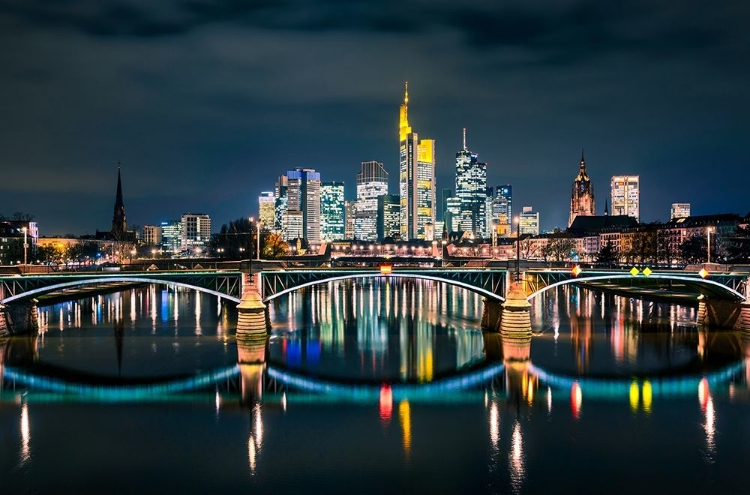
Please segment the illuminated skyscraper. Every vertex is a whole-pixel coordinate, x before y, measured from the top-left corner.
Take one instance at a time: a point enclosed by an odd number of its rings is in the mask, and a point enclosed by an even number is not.
[[[345,219],[345,239],[354,239],[354,230],[356,214],[356,209],[357,205],[356,201],[345,201],[345,210],[346,214]]]
[[[306,169],[299,168],[287,172],[288,186],[288,206],[287,213],[294,211],[302,211],[302,228],[303,236],[309,243],[314,244],[319,243],[321,239],[320,234],[320,190],[321,184],[320,177],[320,173],[312,169]]]
[[[595,216],[595,204],[593,184],[586,172],[584,155],[582,150],[579,172],[574,181],[572,190],[570,214],[568,227],[571,225],[576,216]]]
[[[686,218],[690,216],[690,203],[673,203],[671,207],[671,220],[678,218]]]
[[[522,212],[519,216],[519,228],[522,235],[528,234],[529,235],[539,235],[540,231],[539,224],[539,213],[533,211],[533,207],[523,207]]]
[[[640,222],[639,213],[639,175],[632,176],[624,175],[622,176],[613,176],[611,180],[611,195],[612,215],[626,215],[634,218]]]
[[[164,221],[160,223],[161,231],[161,246],[164,251],[173,254],[179,253],[182,245],[182,225],[181,221],[173,220],[171,221]]]
[[[460,225],[460,230],[471,233],[475,238],[488,238],[486,201],[487,197],[487,187],[486,183],[487,169],[486,164],[478,161],[478,155],[468,150],[466,146],[466,129],[463,128],[463,149],[456,153],[456,196],[461,200]]]
[[[262,192],[259,198],[259,219],[264,229],[274,229],[275,223],[275,198],[273,192]]]
[[[387,237],[393,238],[397,238],[400,234],[399,224],[400,220],[400,203],[398,195],[382,195],[377,198],[378,204],[378,226],[377,228],[378,238],[382,240]]]
[[[503,236],[510,236],[512,229],[513,216],[512,203],[512,186],[508,184],[504,185],[499,185],[495,187],[495,193],[492,205],[492,220],[496,222],[498,235]]]
[[[399,189],[401,205],[400,210],[400,224],[401,236],[403,240],[416,239],[424,239],[426,235],[426,224],[435,224],[435,141],[430,139],[419,140],[417,132],[413,132],[408,120],[408,82],[405,89],[404,103],[400,107],[399,137],[400,141],[400,148]]]
[[[345,238],[345,220],[346,216],[345,211],[344,186],[344,182],[323,182],[321,188],[321,236],[324,241],[340,240]]]
[[[357,176],[357,210],[355,219],[354,234],[356,239],[372,241],[377,240],[378,197],[388,193],[388,174],[385,170],[382,163],[375,161],[361,162],[361,169]]]
[[[188,252],[191,256],[198,256],[205,252],[204,250],[210,239],[211,233],[211,223],[209,215],[201,213],[187,213],[182,215],[181,220],[182,227],[181,230],[181,249]]]

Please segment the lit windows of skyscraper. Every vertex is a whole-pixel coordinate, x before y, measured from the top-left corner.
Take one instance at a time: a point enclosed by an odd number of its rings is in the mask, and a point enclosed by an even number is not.
[[[397,239],[400,235],[400,204],[398,195],[383,195],[378,197],[378,224],[377,231],[378,239],[390,238]]]
[[[487,226],[486,195],[487,187],[486,183],[487,167],[485,163],[478,162],[478,155],[466,149],[466,131],[464,127],[463,142],[463,149],[456,153],[456,196],[461,200],[460,215],[460,231],[469,232],[480,239],[488,237]]]
[[[161,226],[147,225],[143,225],[143,235],[142,239],[143,243],[149,246],[160,246],[162,241],[162,230]]]
[[[204,250],[210,239],[211,231],[211,223],[209,215],[201,213],[187,213],[182,215],[181,219],[182,229],[182,236],[181,249],[188,252],[190,256],[198,256],[206,252]]]
[[[164,251],[173,254],[177,254],[180,252],[182,243],[182,222],[175,220],[171,221],[167,221],[161,222],[161,246]]]
[[[671,214],[670,216],[672,220],[679,218],[686,218],[690,216],[690,203],[673,203],[671,207]]]
[[[497,222],[497,233],[501,236],[511,236],[513,216],[512,203],[512,186],[508,184],[504,185],[499,185],[495,187],[495,194],[492,206],[492,219]]]
[[[623,176],[613,176],[611,180],[611,197],[612,215],[626,215],[634,218],[640,222],[639,213],[639,176],[621,175]]]
[[[455,196],[447,199],[446,203],[445,220],[445,228],[450,233],[455,233],[460,231],[461,227],[460,223],[461,219],[461,199]]]
[[[346,214],[345,225],[345,239],[354,239],[354,231],[357,205],[356,201],[345,201],[345,210]]]
[[[532,207],[523,207],[523,209],[519,219],[519,227],[521,235],[539,235],[540,231],[539,224],[539,212],[534,212]]]
[[[377,239],[378,197],[388,193],[388,174],[385,170],[382,163],[375,161],[361,162],[361,169],[357,176],[357,210],[355,220],[354,233],[355,239],[373,241]]]
[[[270,230],[275,228],[275,197],[273,192],[262,192],[259,198],[259,219],[264,229]]]
[[[276,232],[283,233],[284,229],[284,216],[288,208],[288,180],[285,174],[277,179],[275,190],[275,212],[274,229]]]
[[[430,139],[419,140],[417,132],[413,132],[408,120],[408,84],[405,91],[404,103],[400,107],[400,117],[399,134],[400,144],[399,191],[401,204],[400,223],[401,236],[403,240],[416,239],[424,239],[426,224],[435,224],[435,141]]]
[[[345,217],[344,182],[324,182],[321,186],[321,237],[323,241],[341,240],[345,238]]]
[[[302,211],[303,236],[310,244],[316,244],[320,242],[320,188],[321,184],[320,177],[320,173],[312,169],[306,169],[299,168],[287,172],[288,188],[288,211]],[[287,231],[291,226],[287,225]],[[287,235],[291,235],[288,230]]]

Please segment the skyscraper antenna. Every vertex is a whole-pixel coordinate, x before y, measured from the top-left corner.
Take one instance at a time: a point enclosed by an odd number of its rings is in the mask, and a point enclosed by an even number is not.
[[[465,152],[467,148],[466,141],[466,129],[464,126],[463,131],[463,149]]]
[[[408,105],[408,81],[405,81],[405,90],[404,103]]]

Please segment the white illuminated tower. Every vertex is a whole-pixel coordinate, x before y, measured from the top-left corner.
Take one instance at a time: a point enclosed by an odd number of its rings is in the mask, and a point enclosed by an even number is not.
[[[456,196],[461,200],[460,215],[460,230],[471,233],[476,238],[488,238],[487,221],[487,164],[478,161],[478,155],[468,150],[466,146],[466,129],[463,128],[463,149],[456,152]]]
[[[611,180],[611,199],[612,215],[626,215],[634,218],[640,222],[639,213],[639,175],[621,175],[619,176],[613,176]]]

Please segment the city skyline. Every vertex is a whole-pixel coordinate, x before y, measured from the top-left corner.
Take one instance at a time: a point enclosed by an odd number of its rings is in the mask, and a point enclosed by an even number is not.
[[[0,37],[6,45],[24,47],[0,53],[6,71],[0,78],[0,103],[6,111],[0,144],[0,213],[21,211],[35,215],[43,235],[92,233],[110,225],[116,161],[122,161],[122,178],[129,224],[146,225],[177,218],[186,211],[205,211],[217,226],[241,216],[257,215],[257,196],[273,187],[273,176],[298,167],[315,168],[323,180],[346,182],[346,199],[355,198],[356,173],[362,161],[381,161],[390,176],[390,191],[397,191],[398,164],[396,107],[402,99],[403,81],[409,80],[413,102],[409,118],[436,143],[436,190],[451,186],[463,126],[469,129],[473,149],[487,162],[487,184],[512,184],[515,205],[533,205],[541,214],[542,230],[567,226],[571,177],[575,175],[580,148],[586,149],[587,169],[596,191],[607,191],[613,175],[641,175],[641,221],[668,220],[671,203],[690,202],[693,214],[735,212],[744,215],[749,209],[742,186],[749,178],[750,132],[743,124],[750,112],[746,96],[749,7],[738,2],[719,12],[698,4],[629,2],[625,7],[588,2],[548,2],[493,8],[470,2],[457,8],[445,3],[415,6],[430,13],[413,22],[397,17],[401,5],[327,4],[312,9],[295,4],[243,8],[221,3],[213,9],[164,4],[158,8],[134,3],[122,5],[91,3],[68,9],[34,1],[0,8]],[[467,65],[484,77],[467,77]],[[393,64],[396,45],[403,63]]]

